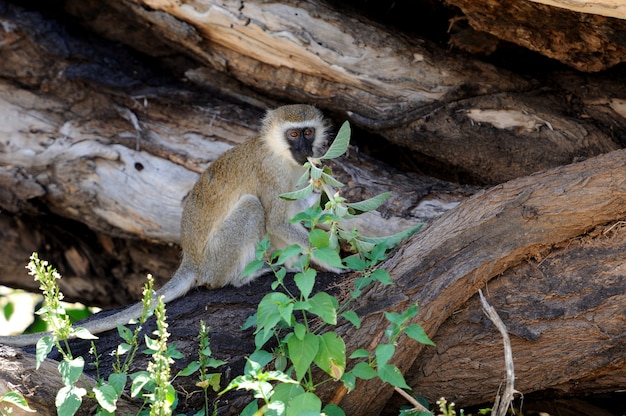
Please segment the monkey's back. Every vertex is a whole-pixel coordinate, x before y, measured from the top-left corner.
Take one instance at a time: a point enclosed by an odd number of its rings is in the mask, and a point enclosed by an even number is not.
[[[271,215],[272,205],[286,203],[277,196],[293,190],[295,183],[303,171],[301,167],[293,166],[276,157],[259,137],[254,137],[241,144],[230,149],[217,158],[201,175],[185,200],[181,225],[181,243],[184,254],[197,264],[202,263],[205,248],[216,228],[220,226],[227,215],[243,195],[253,195],[259,199],[267,215]]]

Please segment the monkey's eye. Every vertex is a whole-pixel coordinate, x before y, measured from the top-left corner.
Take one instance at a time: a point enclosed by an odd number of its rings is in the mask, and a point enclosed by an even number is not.
[[[315,129],[313,128],[308,128],[304,129],[304,136],[308,138],[313,137],[315,133]]]
[[[287,133],[289,137],[294,139],[298,137],[299,135],[299,134],[298,130],[294,129],[289,129]]]

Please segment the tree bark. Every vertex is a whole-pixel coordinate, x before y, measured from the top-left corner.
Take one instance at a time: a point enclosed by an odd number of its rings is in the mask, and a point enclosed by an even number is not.
[[[553,246],[584,235],[599,225],[616,222],[624,218],[626,211],[624,204],[624,151],[620,150],[596,158],[505,183],[476,195],[435,221],[425,230],[416,235],[383,264],[394,278],[396,285],[373,289],[362,298],[363,335],[357,337],[349,326],[345,327],[349,350],[378,343],[383,336],[382,311],[399,311],[414,303],[419,303],[421,311],[417,320],[431,336],[436,334],[442,323],[454,313],[492,278],[523,262],[531,256],[539,257]],[[382,411],[393,390],[387,386],[369,381],[362,383],[358,391],[345,396],[341,403],[353,414]],[[416,359],[425,349],[408,339],[397,346],[394,361],[404,374],[409,374]],[[596,341],[610,349],[621,346],[621,337],[608,338],[600,331],[596,331]],[[624,360],[613,357],[609,363],[604,362],[588,379],[594,379]],[[614,294],[606,293],[607,308],[612,308]],[[516,289],[505,296],[513,298],[526,294]],[[542,293],[542,299],[551,298],[553,293]],[[622,282],[617,279],[616,290],[620,292]],[[583,290],[576,295],[584,297],[586,292]],[[624,318],[620,311],[617,322]],[[527,378],[517,372],[520,379]],[[493,337],[499,338],[494,330]]]
[[[600,1],[581,2],[575,1],[534,0],[528,1],[494,0],[478,3],[467,0],[447,0],[447,3],[459,7],[472,28],[491,34],[500,39],[520,45],[528,49],[557,60],[580,71],[595,72],[610,68],[624,61],[626,49],[622,43],[616,39],[626,28],[626,14],[623,6]]]

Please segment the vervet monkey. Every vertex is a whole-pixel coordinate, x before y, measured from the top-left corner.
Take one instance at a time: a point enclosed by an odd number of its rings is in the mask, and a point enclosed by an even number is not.
[[[273,248],[280,249],[292,244],[308,245],[308,233],[302,225],[286,221],[305,208],[302,201],[288,201],[278,198],[280,194],[295,190],[296,183],[304,172],[303,165],[308,156],[319,156],[327,137],[328,127],[320,111],[310,105],[287,105],[267,112],[259,135],[225,152],[202,173],[184,202],[181,227],[182,262],[169,281],[155,293],[158,298],[162,294],[166,303],[181,297],[194,287],[218,288],[227,285],[241,286],[250,282],[264,272],[263,270],[241,279],[242,272],[247,264],[255,258],[257,243],[268,233]],[[137,303],[115,314],[88,322],[83,326],[94,334],[115,328],[119,324],[124,325],[141,316],[142,303]],[[44,334],[0,337],[0,344],[22,346],[35,344]],[[318,263],[324,269],[338,273],[338,269]]]

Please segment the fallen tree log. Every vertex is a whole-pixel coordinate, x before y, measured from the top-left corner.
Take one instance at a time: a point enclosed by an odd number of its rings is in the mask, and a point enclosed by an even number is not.
[[[623,331],[624,313],[621,306],[626,301],[623,253],[626,246],[624,222],[620,220],[597,227],[581,235],[529,256],[516,266],[489,281],[483,291],[489,296],[490,304],[498,310],[510,334],[516,372],[515,388],[525,395],[540,390],[551,390],[554,396],[582,396],[587,392],[613,392],[626,383],[624,371],[625,354],[623,347],[626,336]],[[441,396],[450,398],[459,405],[491,402],[504,376],[502,345],[495,333],[495,328],[481,316],[478,298],[474,296],[451,315],[438,330],[434,339],[438,348],[426,349],[407,372],[409,383],[416,391],[433,402]]]
[[[398,342],[393,361],[403,372],[417,396],[423,394],[432,399],[440,395],[466,406],[485,402],[495,395],[503,369],[500,335],[493,327],[483,325],[474,296],[479,288],[484,288],[490,302],[501,313],[511,334],[518,383],[516,387],[526,394],[545,389],[566,392],[612,391],[624,383],[623,335],[619,328],[625,317],[621,305],[626,282],[619,272],[624,241],[620,220],[626,217],[626,169],[626,150],[616,152],[506,183],[475,195],[439,218],[401,247],[384,264],[396,282],[393,286],[371,286],[355,306],[363,321],[360,331],[345,323],[338,328],[344,334],[349,352],[357,348],[372,348],[382,340],[385,327],[382,311],[401,311],[416,301],[421,311],[416,319],[439,344],[436,348],[426,348],[405,337]],[[167,306],[173,338],[186,358],[175,366],[181,369],[196,355],[198,320],[204,320],[211,329],[212,348],[216,357],[229,361],[223,372],[223,383],[240,373],[246,355],[252,351],[253,335],[250,330],[242,335],[239,328],[269,287],[269,279],[264,277],[252,286],[195,291]],[[355,390],[346,395],[341,386],[325,386],[318,391],[328,400],[339,400],[348,415],[373,415],[399,403],[391,398],[392,388],[379,382],[359,380]],[[332,275],[323,275],[318,288],[334,288],[338,296],[351,285],[351,278],[337,284]],[[104,355],[119,342],[115,330],[102,334],[98,349]],[[222,411],[241,408],[249,398],[243,394],[221,401]],[[177,378],[176,383],[179,392],[192,392],[194,381]],[[73,345],[85,354],[89,348],[88,343],[77,342]],[[553,372],[556,362],[564,364],[568,371]],[[193,408],[199,399],[190,395],[186,404]],[[468,357],[459,364],[455,360],[459,355]],[[461,373],[458,367],[471,366]]]
[[[513,43],[559,61],[578,70],[588,72],[596,72],[610,68],[624,62],[626,49],[621,41],[616,41],[616,34],[626,30],[626,13],[624,7],[614,2],[588,1],[531,0],[527,1],[501,0],[490,0],[479,3],[466,0],[447,0],[447,3],[459,7],[473,29],[488,33],[500,39]]]
[[[600,225],[621,220],[626,216],[625,195],[625,151],[616,151],[596,158],[505,183],[476,195],[435,221],[404,245],[384,265],[394,278],[396,285],[383,288],[373,288],[362,299],[363,330],[358,337],[347,324],[344,330],[347,337],[349,350],[377,344],[383,336],[385,327],[381,323],[383,310],[399,312],[415,302],[419,303],[421,311],[416,321],[421,324],[429,335],[434,336],[442,324],[491,279],[532,257],[548,250],[553,246],[583,235]],[[368,381],[361,384],[356,391],[344,396],[341,403],[352,414],[364,414],[382,411],[393,390],[379,383]],[[407,338],[397,346],[394,361],[405,375],[425,349]],[[608,339],[602,334],[596,343],[619,345],[620,338]],[[570,374],[570,379],[584,379],[588,374],[575,377]],[[340,388],[329,397],[342,396]],[[542,293],[542,299],[551,297],[552,293]],[[525,375],[517,371],[518,378],[526,379]],[[623,357],[615,360],[623,363]],[[585,276],[591,280],[596,276]]]

